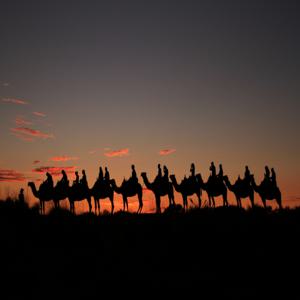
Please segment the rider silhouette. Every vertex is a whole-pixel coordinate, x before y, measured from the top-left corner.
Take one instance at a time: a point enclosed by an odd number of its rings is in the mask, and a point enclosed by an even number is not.
[[[158,171],[157,178],[160,179],[162,178],[162,173],[161,166],[162,165],[158,164]]]
[[[219,165],[219,170],[218,177],[219,179],[223,179],[223,171],[222,164]]]
[[[20,192],[18,198],[19,202],[23,204],[25,203],[24,193],[24,189],[22,188],[21,187]]]
[[[78,171],[75,171],[75,173],[76,179],[72,182],[75,184],[79,184],[79,176]]]
[[[192,162],[190,170],[191,174],[191,177],[195,177],[195,164],[193,163]]]
[[[163,169],[164,173],[163,179],[165,183],[168,183],[169,181],[169,172],[166,166],[164,165]]]
[[[209,169],[211,172],[211,177],[214,178],[216,177],[216,168],[213,161],[212,163],[211,161],[211,165]]]
[[[132,170],[132,174],[131,179],[133,183],[137,183],[138,181],[137,175],[135,170],[135,166],[133,165],[131,166]]]
[[[271,168],[271,172],[272,176],[271,174],[271,180],[274,186],[277,186],[276,175],[274,168]]]
[[[247,165],[245,168],[244,178],[245,182],[248,182],[249,184],[251,177],[250,179],[251,176],[250,171]]]
[[[99,181],[103,181],[104,177],[103,174],[103,170],[101,166],[99,169],[99,174],[98,179]]]
[[[265,170],[264,179],[269,182],[270,180],[270,171],[268,167],[269,166],[265,166]]]
[[[81,185],[84,187],[88,187],[88,184],[86,175],[85,170],[82,170],[82,178],[80,180]]]
[[[63,187],[63,185],[68,185],[68,181],[69,183],[66,172],[64,171],[66,170],[62,170],[62,177],[60,181],[60,183]]]
[[[110,174],[107,167],[105,167],[105,181],[108,182],[110,181]]]
[[[44,182],[46,186],[50,187],[48,188],[53,188],[53,184],[54,185],[52,176],[48,171],[46,174],[47,178]]]

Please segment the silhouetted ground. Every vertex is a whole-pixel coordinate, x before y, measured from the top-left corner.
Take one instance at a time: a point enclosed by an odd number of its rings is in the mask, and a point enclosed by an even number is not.
[[[274,296],[292,298],[292,294],[299,294],[299,263],[300,247],[298,243],[300,231],[300,209],[277,211],[266,211],[261,208],[247,211],[234,207],[224,208],[193,210],[187,213],[174,212],[158,215],[117,213],[113,216],[105,215],[98,217],[92,214],[86,214],[75,216],[64,210],[53,211],[48,215],[40,216],[37,209],[29,209],[13,202],[0,201],[1,273],[2,277],[0,293],[8,293],[4,300],[15,296],[24,297],[63,296],[70,300],[73,296],[85,298],[95,296],[100,299],[105,293],[129,295],[137,294],[141,297],[152,295],[158,296],[163,292],[173,296],[182,293],[197,298],[206,295],[232,299],[251,299],[263,297],[269,299]]]

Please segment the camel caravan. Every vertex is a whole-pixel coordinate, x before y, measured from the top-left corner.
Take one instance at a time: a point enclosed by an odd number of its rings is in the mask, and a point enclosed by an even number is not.
[[[275,200],[279,208],[282,209],[281,193],[277,185],[275,171],[272,167],[271,172],[266,165],[264,178],[260,185],[256,184],[254,176],[246,165],[245,169],[244,178],[238,177],[236,181],[232,184],[227,176],[223,174],[223,169],[221,163],[219,166],[219,171],[217,175],[216,168],[212,161],[209,169],[211,174],[205,183],[201,175],[195,173],[195,166],[192,162],[190,170],[190,176],[182,179],[180,183],[177,180],[175,175],[170,175],[166,166],[163,166],[163,172],[159,163],[158,166],[158,172],[153,182],[150,182],[146,172],[142,172],[141,176],[147,189],[153,192],[155,199],[156,213],[161,213],[161,197],[168,196],[170,208],[175,207],[174,188],[182,197],[183,209],[185,212],[188,208],[188,197],[196,194],[198,201],[198,207],[202,208],[202,191],[206,191],[208,198],[208,207],[215,207],[215,197],[222,196],[223,202],[223,206],[228,206],[228,202],[227,198],[228,190],[234,193],[238,207],[242,207],[242,199],[249,198],[252,207],[254,207],[254,197],[255,191],[260,196],[262,203],[265,209],[267,200]],[[119,187],[114,179],[110,179],[110,175],[107,167],[104,174],[101,166],[99,169],[99,175],[94,185],[89,188],[85,170],[82,170],[82,176],[80,179],[77,170],[75,173],[76,179],[70,184],[66,172],[62,170],[62,177],[55,186],[51,174],[47,172],[47,179],[41,183],[39,189],[37,189],[34,182],[29,182],[28,185],[32,190],[33,195],[40,201],[40,210],[41,214],[45,214],[45,202],[53,201],[55,208],[59,208],[61,200],[68,199],[70,206],[70,211],[75,214],[75,203],[79,201],[87,201],[90,213],[92,210],[92,197],[94,200],[94,205],[95,215],[100,214],[100,200],[108,198],[111,203],[111,214],[114,214],[114,193],[121,194],[123,202],[123,210],[128,211],[128,197],[138,196],[139,205],[137,213],[141,213],[143,208],[143,188],[139,181],[134,165],[132,165],[132,176],[126,181],[125,178]]]

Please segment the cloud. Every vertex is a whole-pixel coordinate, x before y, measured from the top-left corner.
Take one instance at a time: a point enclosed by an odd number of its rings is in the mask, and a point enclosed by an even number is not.
[[[26,101],[21,99],[11,98],[2,98],[2,102],[7,103],[11,103],[21,105],[25,105],[30,104]]]
[[[80,158],[78,157],[62,156],[56,156],[51,158],[50,157],[50,161],[59,162],[64,161],[77,160]]]
[[[4,82],[2,85],[2,86],[7,87],[10,85],[8,82]]]
[[[45,113],[34,111],[36,112],[33,112],[34,115],[40,117],[46,117],[46,114]]]
[[[177,149],[163,149],[159,151],[159,155],[163,156],[171,154],[177,151],[175,150]]]
[[[52,175],[54,176],[58,176],[61,175],[61,171],[64,170],[65,170],[66,173],[71,173],[75,172],[76,168],[76,166],[59,167],[49,166],[41,166],[43,167],[39,167],[32,170],[32,172],[40,174],[44,174],[44,173],[48,172]]]
[[[88,153],[92,155],[96,153],[98,151],[94,150],[90,150]]]
[[[12,128],[10,129],[13,133],[16,136],[21,139],[26,140],[31,140],[31,141],[35,138],[40,138],[45,139],[54,138],[54,135],[52,134],[45,133],[38,130],[33,129],[26,127],[15,127],[17,128]]]
[[[40,160],[35,160],[34,159],[33,164],[37,164],[41,162]]]
[[[1,169],[0,170],[0,182],[22,182],[26,180],[26,178],[24,174],[17,171],[8,169],[9,170]]]
[[[124,148],[124,149],[115,150],[109,151],[104,153],[105,156],[110,157],[121,157],[129,155],[129,150],[128,148]]]
[[[19,117],[16,117],[15,122],[17,126],[21,126],[32,125],[33,123],[24,119],[25,118],[21,116],[17,116]]]

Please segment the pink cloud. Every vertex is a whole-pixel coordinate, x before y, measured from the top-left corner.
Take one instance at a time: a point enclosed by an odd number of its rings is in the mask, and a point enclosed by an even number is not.
[[[52,175],[54,176],[58,176],[61,175],[61,171],[64,170],[65,170],[66,173],[74,173],[76,169],[76,166],[59,167],[47,166],[42,166],[44,167],[39,167],[32,170],[32,172],[40,174],[44,174],[44,173],[48,172]]]
[[[22,182],[26,180],[26,178],[24,174],[14,170],[10,170],[0,169],[0,182]]]
[[[32,125],[32,122],[26,120],[21,116],[17,117],[16,116],[15,122],[17,126],[19,126]]]
[[[96,150],[91,150],[87,153],[91,154],[91,155],[96,153]]]
[[[163,156],[171,154],[177,151],[175,150],[177,149],[163,149],[159,151],[159,155]]]
[[[41,117],[46,117],[46,114],[44,113],[35,111],[35,112],[32,113],[35,115]]]
[[[40,160],[35,160],[34,159],[33,164],[37,164],[41,162]]]
[[[7,103],[11,103],[21,105],[25,105],[30,104],[26,101],[21,99],[9,98],[2,98],[2,102]]]
[[[128,148],[124,148],[124,149],[115,150],[109,151],[104,153],[105,156],[110,157],[121,157],[129,155],[129,150]]]
[[[38,130],[33,129],[25,127],[18,127],[14,128],[9,129],[19,138],[26,140],[33,140],[33,138],[41,138],[43,139],[54,138],[54,135],[52,134],[45,133]]]
[[[77,160],[80,158],[78,157],[62,156],[56,156],[51,158],[50,157],[50,161],[59,162],[64,161]]]

